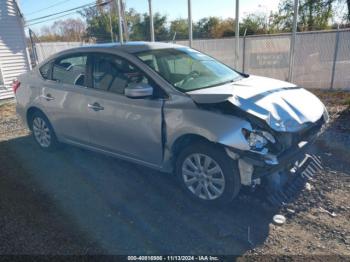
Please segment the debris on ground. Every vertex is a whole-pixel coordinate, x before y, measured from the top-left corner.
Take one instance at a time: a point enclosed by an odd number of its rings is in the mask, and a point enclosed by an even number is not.
[[[332,217],[336,217],[337,215],[333,212],[331,212],[321,207],[319,207],[319,210],[322,212],[324,212],[328,214]]]
[[[295,210],[288,208],[285,210],[290,214],[295,214]]]
[[[312,188],[310,183],[307,182],[305,185],[305,189],[309,191],[311,191]]]
[[[277,225],[282,225],[286,222],[286,218],[282,215],[277,214],[277,216],[276,214],[273,218],[273,222]]]

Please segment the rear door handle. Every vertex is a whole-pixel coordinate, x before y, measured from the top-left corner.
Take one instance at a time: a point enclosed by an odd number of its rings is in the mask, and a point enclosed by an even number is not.
[[[105,110],[103,109],[105,108],[98,103],[96,102],[92,104],[88,104],[88,108],[93,109],[95,111]]]
[[[46,94],[48,95],[42,95],[42,98],[46,99],[48,101],[54,100],[55,98],[51,96],[53,95],[50,94]]]

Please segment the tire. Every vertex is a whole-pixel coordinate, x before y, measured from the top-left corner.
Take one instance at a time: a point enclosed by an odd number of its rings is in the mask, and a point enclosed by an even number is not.
[[[39,147],[44,150],[49,151],[54,151],[58,148],[59,144],[57,138],[50,122],[46,116],[42,113],[39,111],[35,111],[31,116],[30,121],[32,133],[34,140]]]
[[[239,193],[241,185],[237,162],[228,157],[226,153],[222,147],[212,144],[204,142],[197,142],[183,149],[177,159],[175,169],[176,175],[185,191],[194,199],[203,203],[214,204],[226,204],[232,201]],[[198,161],[199,161],[201,168],[198,168]]]

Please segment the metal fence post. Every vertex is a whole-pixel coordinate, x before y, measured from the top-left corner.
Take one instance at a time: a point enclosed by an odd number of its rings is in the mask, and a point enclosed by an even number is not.
[[[119,36],[119,40],[120,44],[123,44],[123,37],[122,24],[121,9],[120,0],[115,0],[116,2],[117,11],[118,15],[118,22]]]
[[[245,59],[246,43],[246,37],[247,29],[246,27],[243,38],[243,43],[242,58],[242,72],[245,73]]]
[[[112,13],[111,15],[112,10],[111,3],[113,2],[110,2],[110,7],[109,18],[110,34],[111,38],[111,42],[114,42],[113,28],[112,21]]]
[[[236,4],[235,23],[235,69],[238,70],[239,60],[239,0],[236,0]]]
[[[150,28],[151,42],[154,42],[155,41],[154,28],[153,14],[152,7],[152,0],[148,0],[149,4],[149,10],[150,24]]]
[[[192,19],[192,11],[191,0],[188,0],[188,23],[189,39],[189,46],[192,47],[193,40],[193,36]]]
[[[299,2],[298,0],[294,0],[294,8],[293,23],[293,27],[292,31],[290,48],[289,63],[289,71],[288,78],[289,82],[292,82],[293,76],[294,58],[295,47],[295,43],[297,28],[298,10],[299,6]]]
[[[339,43],[339,39],[340,35],[339,25],[338,24],[338,29],[336,33],[335,46],[333,62],[332,70],[331,83],[330,89],[333,90],[334,86],[335,72],[337,56],[338,56]]]
[[[31,46],[31,50],[32,56],[34,60],[34,65],[36,66],[38,63],[38,57],[36,49],[36,46],[33,38],[33,34],[34,34],[32,30],[29,27],[29,34]]]

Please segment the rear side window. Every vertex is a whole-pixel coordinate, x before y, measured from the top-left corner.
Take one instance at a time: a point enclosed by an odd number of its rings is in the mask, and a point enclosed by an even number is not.
[[[51,66],[51,62],[49,62],[40,67],[39,71],[40,71],[41,76],[45,79],[50,79],[50,72]]]
[[[87,55],[70,55],[72,56],[67,56],[63,58],[60,58],[55,61],[53,65],[52,76],[52,80],[54,80],[61,83],[73,85],[84,86],[85,84],[85,80],[87,60]]]

